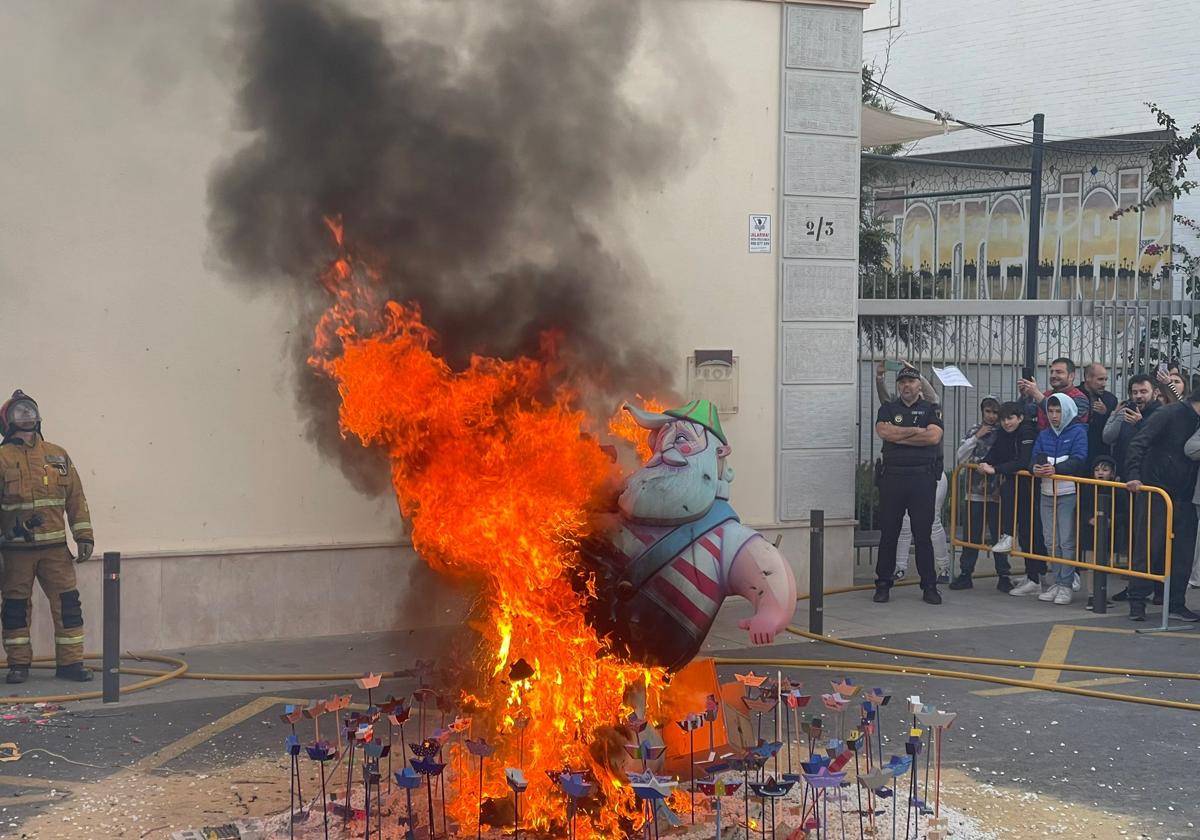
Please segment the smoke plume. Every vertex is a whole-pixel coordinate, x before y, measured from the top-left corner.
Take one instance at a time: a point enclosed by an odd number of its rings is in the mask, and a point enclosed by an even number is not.
[[[323,216],[342,216],[348,248],[381,269],[389,298],[420,304],[424,319],[441,337],[436,350],[457,367],[475,353],[506,357],[535,353],[543,330],[561,330],[566,366],[575,384],[611,395],[668,388],[671,380],[659,338],[650,337],[667,319],[647,323],[647,284],[599,224],[619,190],[656,189],[681,156],[689,126],[669,101],[639,110],[629,103],[627,70],[648,27],[656,32],[657,4],[618,0],[517,0],[411,4],[373,18],[334,1],[260,0],[240,6],[237,30],[241,81],[238,106],[247,143],[219,165],[210,181],[210,230],[226,273],[240,282],[289,290],[310,328],[327,303],[314,277],[333,252]],[[342,442],[337,431],[337,394],[324,378],[303,368],[299,396],[313,438],[363,491],[383,491],[387,476],[355,442]],[[299,332],[295,356],[302,369],[313,332]]]

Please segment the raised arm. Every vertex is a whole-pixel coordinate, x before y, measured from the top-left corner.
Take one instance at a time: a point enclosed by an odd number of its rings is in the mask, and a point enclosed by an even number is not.
[[[1123,415],[1124,413],[1123,409],[1118,409],[1111,412],[1107,419],[1102,432],[1102,439],[1104,443],[1111,446],[1118,442],[1120,435],[1121,427],[1124,422]]]
[[[1160,384],[1160,391],[1164,397],[1164,401],[1168,404],[1180,401],[1182,396],[1176,391],[1173,383],[1170,378],[1169,374],[1161,371],[1155,375],[1157,380]]]
[[[920,380],[922,395],[925,400],[932,403],[940,403],[940,398],[930,382],[924,375],[920,375]]]
[[[875,374],[875,385],[877,394],[881,404],[891,402],[893,398],[888,392],[885,381],[886,371],[885,362],[877,362]]]

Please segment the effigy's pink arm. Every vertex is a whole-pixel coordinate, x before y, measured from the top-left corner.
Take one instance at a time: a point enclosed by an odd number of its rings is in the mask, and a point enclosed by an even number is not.
[[[752,644],[768,644],[788,625],[792,618],[796,607],[796,582],[790,565],[775,546],[760,535],[746,542],[736,555],[729,576],[729,585],[732,592],[747,599],[755,608],[754,617],[739,622],[739,627],[748,631]]]

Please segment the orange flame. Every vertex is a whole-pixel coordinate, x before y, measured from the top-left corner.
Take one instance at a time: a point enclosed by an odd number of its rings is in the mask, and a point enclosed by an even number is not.
[[[521,801],[522,825],[545,829],[564,820],[564,795],[551,787],[545,771],[592,766],[587,746],[595,729],[628,715],[623,699],[628,686],[644,685],[652,696],[664,685],[665,672],[612,658],[584,616],[584,597],[570,584],[572,558],[600,493],[620,476],[596,440],[584,433],[590,418],[572,406],[576,395],[554,381],[560,370],[551,336],[545,340],[539,358],[498,359],[475,356],[464,370],[453,370],[431,350],[436,336],[421,320],[418,306],[374,302],[376,276],[346,253],[340,219],[326,219],[339,252],[320,280],[334,299],[317,326],[310,364],[338,383],[342,432],[388,452],[393,483],[401,512],[411,523],[412,544],[423,559],[439,572],[480,585],[476,670],[482,677],[471,698],[480,735],[498,739],[498,750],[483,780],[485,797],[509,797],[500,766],[522,763],[529,786]],[[598,814],[578,818],[579,838],[617,837],[621,818],[637,821],[640,811],[630,791],[600,767],[592,767],[608,800]],[[477,777],[452,786],[471,791],[448,806],[461,825],[475,826]],[[509,683],[507,669],[520,657],[533,667],[533,677]],[[478,765],[456,754],[451,766],[466,774],[478,773]],[[524,731],[513,731],[521,717],[530,720]]]

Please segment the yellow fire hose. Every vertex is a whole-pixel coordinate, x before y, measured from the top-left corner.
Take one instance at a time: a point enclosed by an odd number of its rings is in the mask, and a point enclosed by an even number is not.
[[[1189,711],[1200,711],[1200,703],[1135,696],[1054,683],[1042,683],[970,672],[927,667],[837,660],[715,657],[716,664],[744,666],[750,665],[912,675],[982,682],[1119,702],[1126,702]],[[120,673],[148,677],[144,680],[121,687],[122,695],[143,690],[177,678],[219,681],[268,682],[308,682],[349,681],[361,677],[362,673],[314,673],[292,674],[194,672],[183,660],[167,656],[144,654],[129,654],[122,659],[157,662],[173,666],[169,671],[121,666]],[[978,665],[1029,669],[1052,667],[1035,661],[957,655],[882,646],[816,635],[789,625],[788,632],[807,639],[849,649],[891,656]],[[1200,680],[1200,674],[1105,666],[1053,663],[1053,670],[1115,675],[1153,679]],[[0,697],[0,704],[58,703],[100,698],[102,691],[90,691],[74,694]],[[828,589],[824,594],[828,596],[872,589],[873,584]],[[384,672],[382,678],[402,676],[408,672]],[[54,657],[37,657],[35,663],[53,662]],[[87,655],[85,659],[101,659],[99,655]],[[897,584],[911,587],[916,581]],[[799,595],[798,601],[806,600],[808,595]],[[34,667],[51,667],[46,663]]]
[[[170,671],[142,669],[133,670],[122,668],[121,673],[131,673],[152,676],[148,679],[120,687],[120,694],[127,694],[157,686],[170,680],[184,676],[188,670],[187,663],[174,657],[146,654],[137,657],[142,660],[158,662],[174,666]],[[33,696],[16,696],[0,697],[0,704],[60,703],[100,698],[103,693],[99,690],[72,694]],[[51,656],[34,657],[34,668],[49,668],[56,658]],[[85,655],[84,659],[101,659],[100,655]]]

